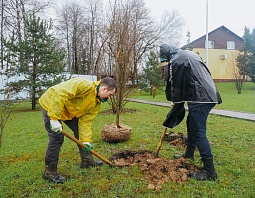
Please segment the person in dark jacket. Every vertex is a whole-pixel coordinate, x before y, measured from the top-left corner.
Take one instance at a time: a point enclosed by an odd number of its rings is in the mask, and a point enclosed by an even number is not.
[[[165,91],[167,100],[172,101],[174,105],[182,106],[186,102],[187,102],[189,114],[186,121],[188,137],[188,141],[185,153],[181,155],[174,154],[175,158],[183,157],[189,159],[194,160],[194,152],[197,147],[203,162],[203,169],[199,172],[193,172],[190,176],[197,180],[213,180],[217,179],[217,174],[214,165],[211,147],[206,135],[206,124],[209,113],[216,104],[222,103],[220,95],[213,81],[209,70],[199,55],[191,51],[179,49],[167,44],[162,44],[160,47],[160,60],[163,66],[162,69],[164,75],[163,76],[166,81],[166,89]]]

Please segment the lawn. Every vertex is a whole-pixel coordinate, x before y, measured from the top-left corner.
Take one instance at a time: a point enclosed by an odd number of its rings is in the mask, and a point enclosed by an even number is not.
[[[44,158],[47,141],[47,134],[44,129],[42,116],[40,111],[29,111],[30,104],[22,103],[15,110],[8,121],[2,139],[2,146],[0,150],[0,198],[19,197],[46,197],[57,198],[61,197],[86,198],[135,198],[162,197],[179,198],[202,197],[237,198],[241,197],[250,198],[255,196],[254,184],[255,180],[255,157],[254,150],[255,146],[254,127],[254,122],[212,115],[208,118],[208,137],[211,143],[215,159],[215,166],[219,177],[218,181],[196,181],[191,179],[187,182],[181,184],[169,182],[165,182],[162,189],[158,192],[148,189],[148,182],[144,173],[137,167],[115,168],[105,165],[99,168],[79,169],[80,160],[77,146],[70,140],[66,138],[62,148],[59,163],[59,172],[67,177],[68,181],[63,184],[50,183],[41,178],[44,168]],[[126,107],[136,111],[129,111],[121,115],[121,123],[126,124],[132,127],[132,134],[130,139],[126,142],[115,144],[110,144],[102,140],[101,131],[104,125],[115,121],[115,116],[108,113],[109,106],[105,103],[93,123],[93,149],[106,158],[125,150],[145,150],[156,151],[163,129],[161,125],[169,109],[168,107],[162,107],[145,104],[129,102]],[[224,103],[217,106],[232,110],[255,112],[254,104],[255,84],[250,84],[245,87],[242,94],[238,95],[228,83],[218,83],[218,88],[221,93]],[[165,159],[173,159],[173,153],[183,152],[184,148],[178,148],[163,142],[159,155]],[[176,132],[186,133],[185,119],[180,125],[170,131]],[[195,163],[199,166],[199,155],[196,151]],[[150,99],[150,96],[142,96],[139,92],[138,98]],[[164,102],[163,95],[156,95],[155,100],[161,97]],[[71,134],[70,130],[63,128]],[[242,108],[241,103],[246,103]]]
[[[217,109],[221,109],[245,112],[255,113],[255,84],[252,82],[248,82],[244,83],[242,92],[241,94],[237,94],[237,90],[235,88],[235,84],[231,82],[225,83],[226,82],[222,83],[216,83],[216,85],[221,96],[223,101],[223,103],[214,107]],[[155,98],[152,98],[149,94],[142,91],[138,91],[135,96],[135,98],[139,99],[157,101],[163,102],[167,102],[163,88],[163,89],[159,90]]]

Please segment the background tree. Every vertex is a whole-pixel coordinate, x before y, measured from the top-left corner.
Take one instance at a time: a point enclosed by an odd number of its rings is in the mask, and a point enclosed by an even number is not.
[[[15,107],[21,103],[21,101],[14,101],[6,99],[7,100],[1,100],[0,103],[0,149],[2,144],[2,139],[5,126],[7,121],[11,115],[11,114],[15,108]]]
[[[83,32],[83,29],[85,20],[84,11],[83,13],[84,7],[76,3],[70,3],[72,4],[67,4],[62,7],[60,11],[60,17],[57,28],[59,34],[61,39],[62,46],[66,49],[67,55],[68,68],[66,69],[72,73],[79,74],[83,74],[82,69],[81,61],[82,57],[83,47],[82,49],[83,44],[81,43],[85,42],[84,37],[85,33],[87,32]]]
[[[78,74],[87,74],[98,75],[99,69],[96,64],[98,54],[97,52],[100,45],[99,41],[100,35],[100,18],[98,12],[101,13],[102,12],[101,5],[101,1],[87,0],[84,4],[78,3],[73,3],[64,5],[58,12],[59,17],[58,22],[56,27],[59,38],[62,45],[67,52],[68,70],[73,73]]]
[[[0,56],[3,57],[3,48],[4,50],[3,45],[3,40],[4,24],[4,9],[5,5],[3,0],[1,0],[1,8],[0,6],[1,10],[1,17],[0,22],[1,20],[0,25],[0,36],[1,38],[0,43],[1,41],[0,45],[1,51],[0,49],[1,53],[0,51]],[[1,64],[0,68],[3,69],[3,65],[4,65],[2,58],[1,60]]]
[[[65,65],[63,61],[65,53],[57,48],[52,32],[52,22],[47,22],[42,20],[34,14],[32,14],[26,19],[25,28],[26,35],[25,39],[20,39],[15,32],[8,38],[4,40],[5,53],[3,58],[7,65],[5,72],[7,78],[22,76],[22,78],[17,78],[18,80],[6,83],[4,91],[13,96],[14,96],[20,92],[26,90],[30,95],[32,106],[32,110],[35,110],[37,99],[46,88],[60,82],[64,79],[63,73]]]
[[[238,66],[243,76],[244,79],[247,74],[252,80],[255,84],[255,30],[254,28],[252,32],[250,32],[249,28],[245,27],[243,39],[244,39],[244,43],[243,47],[242,52],[237,58]]]
[[[238,94],[242,94],[241,93],[243,86],[245,74],[244,70],[244,66],[241,62],[237,63],[236,58],[238,53],[240,52],[232,52],[228,57],[228,65],[230,69],[229,70],[231,76],[234,80],[235,86]]]
[[[51,0],[16,0],[2,0],[1,7],[1,32],[3,35],[1,33],[2,38],[6,34],[10,34],[14,31],[15,31],[19,39],[21,39],[25,37],[25,32],[24,30],[26,18],[29,14],[35,13],[39,15],[43,15],[45,10],[50,7],[50,2]]]
[[[151,87],[150,92],[153,97],[155,97],[156,93],[155,93],[159,87],[164,85],[165,83],[162,78],[161,71],[160,63],[159,63],[157,54],[153,51],[151,50],[149,55],[148,57],[148,61],[146,62],[146,66],[144,69],[144,78],[149,81],[150,87]]]

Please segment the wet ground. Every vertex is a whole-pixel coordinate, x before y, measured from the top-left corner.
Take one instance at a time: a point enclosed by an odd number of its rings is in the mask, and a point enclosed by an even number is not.
[[[164,159],[157,157],[155,153],[150,151],[135,151],[127,150],[120,153],[113,155],[110,159],[114,165],[122,167],[127,167],[138,166],[142,171],[145,175],[148,182],[148,188],[159,191],[161,189],[164,182],[176,182],[181,183],[189,181],[189,173],[196,171],[199,169],[193,162],[183,158],[175,159]],[[188,138],[181,134],[166,133],[164,140],[171,144],[175,146],[182,147],[186,146],[187,139]]]

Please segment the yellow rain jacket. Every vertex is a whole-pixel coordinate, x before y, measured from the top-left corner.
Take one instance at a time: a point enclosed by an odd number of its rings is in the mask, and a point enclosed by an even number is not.
[[[92,133],[91,128],[92,122],[96,116],[101,106],[101,101],[96,98],[97,92],[97,86],[99,85],[100,81],[93,82],[85,79],[79,78],[73,78],[69,80],[56,85],[49,88],[39,99],[39,103],[42,108],[46,110],[49,117],[53,120],[71,120],[75,117],[79,119],[78,124],[79,140],[82,142],[91,142]]]

